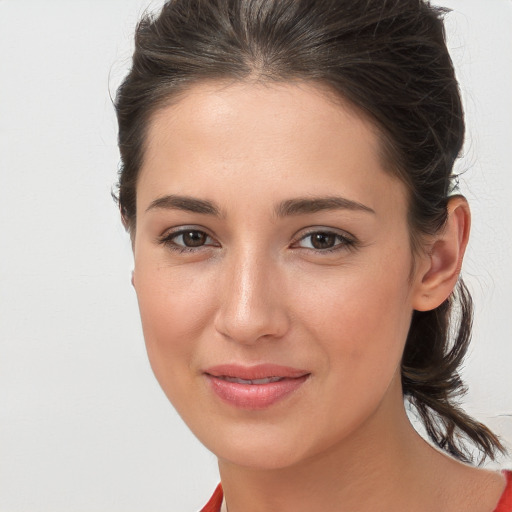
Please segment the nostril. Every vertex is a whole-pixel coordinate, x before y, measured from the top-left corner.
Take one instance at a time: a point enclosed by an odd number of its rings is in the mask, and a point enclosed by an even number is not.
[[[249,306],[236,310],[225,307],[220,309],[215,320],[215,327],[218,332],[226,338],[239,343],[250,344],[260,341],[280,338],[285,334],[289,327],[289,323],[285,312],[276,307],[259,307]]]

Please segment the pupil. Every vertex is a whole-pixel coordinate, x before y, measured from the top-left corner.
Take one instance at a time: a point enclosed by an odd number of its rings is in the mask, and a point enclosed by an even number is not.
[[[205,233],[197,231],[190,231],[183,234],[183,241],[186,246],[191,247],[197,247],[202,245],[205,243],[206,237]]]
[[[335,235],[326,233],[317,233],[312,236],[312,244],[315,249],[321,249],[332,248],[335,243]]]

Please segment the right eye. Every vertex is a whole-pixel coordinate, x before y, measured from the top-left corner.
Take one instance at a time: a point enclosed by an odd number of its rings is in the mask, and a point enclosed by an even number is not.
[[[180,252],[188,252],[200,249],[205,246],[217,246],[218,244],[208,234],[203,231],[195,229],[182,229],[180,230],[168,233],[159,240],[161,244],[162,244],[173,250]]]

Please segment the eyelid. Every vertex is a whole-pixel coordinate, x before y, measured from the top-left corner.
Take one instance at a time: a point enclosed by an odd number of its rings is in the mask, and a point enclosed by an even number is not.
[[[313,226],[309,228],[306,228],[306,231],[302,230],[299,234],[295,235],[291,244],[292,247],[297,245],[301,241],[317,233],[332,235],[334,235],[343,241],[337,244],[331,248],[323,249],[297,247],[320,253],[332,252],[333,251],[345,249],[354,249],[359,243],[358,239],[353,235],[346,231],[334,228],[318,226]]]
[[[165,230],[162,235],[158,236],[156,241],[160,244],[166,246],[171,249],[180,252],[191,252],[201,250],[207,247],[211,247],[220,246],[213,235],[209,233],[209,230],[202,226],[194,225],[183,225]],[[192,231],[203,233],[206,237],[206,238],[214,241],[216,243],[206,243],[197,247],[183,245],[176,243],[174,239],[186,233]]]

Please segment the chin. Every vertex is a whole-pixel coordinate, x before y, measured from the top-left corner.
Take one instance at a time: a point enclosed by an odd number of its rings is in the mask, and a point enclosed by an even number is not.
[[[321,436],[317,439],[307,439],[306,430],[296,431],[292,428],[283,428],[283,426],[265,424],[267,425],[251,426],[247,425],[229,428],[214,428],[207,432],[194,432],[201,442],[212,452],[216,455],[220,463],[225,463],[257,471],[272,470],[281,470],[293,467],[328,450],[330,445],[330,436]]]
[[[239,448],[234,445],[227,447],[223,450],[216,452],[219,462],[225,462],[229,464],[257,471],[261,471],[282,470],[297,465],[302,459],[304,454],[300,453],[296,450],[283,449],[283,447],[277,449],[273,446],[248,446],[246,445]]]

